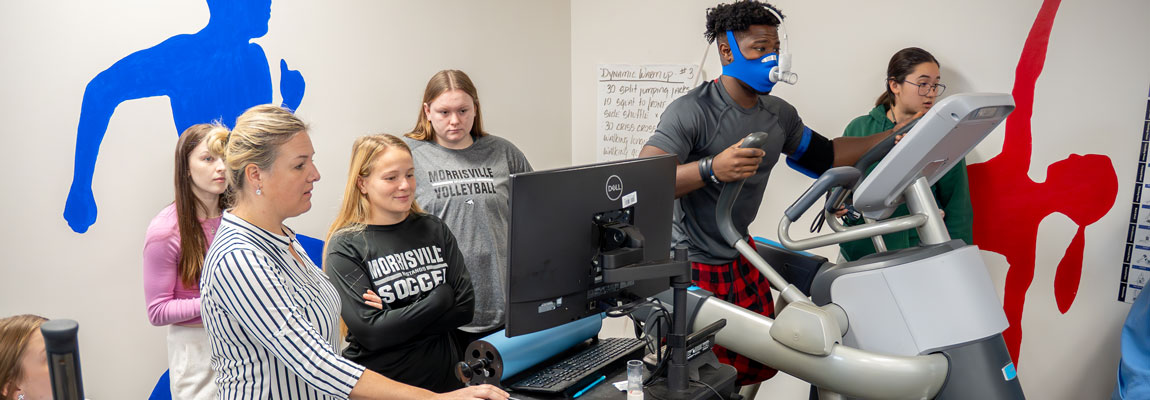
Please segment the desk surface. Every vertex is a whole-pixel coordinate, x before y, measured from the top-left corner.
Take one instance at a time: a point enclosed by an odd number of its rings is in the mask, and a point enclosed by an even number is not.
[[[612,383],[626,381],[626,367],[612,368],[606,379],[579,397],[578,400],[626,400],[626,392],[618,390]],[[735,369],[728,365],[723,365],[720,370],[705,368],[703,374],[704,380],[710,381],[712,377],[720,382],[729,381],[727,390],[722,389],[723,384],[711,385],[728,397],[730,393],[735,391],[734,385]],[[567,399],[562,395],[550,395],[529,392],[508,390],[513,400],[552,400]],[[655,400],[651,395],[649,390],[644,390],[644,400]],[[649,377],[649,372],[644,369],[644,378]]]

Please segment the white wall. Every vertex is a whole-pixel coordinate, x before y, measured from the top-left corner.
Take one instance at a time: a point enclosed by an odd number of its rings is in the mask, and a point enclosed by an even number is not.
[[[146,323],[140,275],[142,240],[147,221],[170,200],[170,153],[176,138],[166,97],[125,102],[116,110],[103,143],[93,185],[100,208],[99,219],[87,234],[72,233],[61,216],[72,173],[76,125],[84,87],[93,76],[129,53],[152,46],[173,35],[194,32],[207,23],[208,11],[204,1],[0,1],[0,103],[7,151],[0,164],[8,179],[0,203],[0,316],[26,312],[80,320],[87,395],[93,399],[143,397],[165,367],[164,330]],[[705,12],[717,0],[641,1],[366,1],[322,2],[275,0],[269,35],[256,40],[268,55],[274,87],[278,87],[278,59],[283,58],[303,74],[308,88],[298,113],[311,124],[322,175],[312,211],[289,223],[303,233],[321,236],[335,211],[352,137],[381,131],[401,134],[413,124],[423,86],[434,71],[448,67],[466,70],[480,87],[488,130],[516,142],[538,170],[594,161],[594,67],[600,63],[697,63],[706,47],[701,35]],[[1112,387],[1119,326],[1129,307],[1115,300],[1125,227],[1146,98],[1150,4],[1138,0],[1065,1],[1061,4],[1035,106],[1033,180],[1043,181],[1046,166],[1075,152],[1110,155],[1121,185],[1112,211],[1087,230],[1086,262],[1077,301],[1065,316],[1056,312],[1051,292],[1053,269],[1075,230],[1069,219],[1056,213],[1042,222],[1038,246],[1038,271],[1028,296],[1020,374],[1031,398],[1104,398]],[[928,49],[940,58],[950,91],[1010,91],[1019,51],[1040,4],[1037,0],[1008,2],[812,1],[778,0],[787,16],[800,85],[778,88],[778,94],[794,104],[810,127],[835,137],[850,119],[867,111],[880,90],[884,65],[894,50],[914,44]],[[771,237],[782,209],[811,182],[780,166],[772,176],[771,193],[751,231]],[[984,161],[999,152],[1001,131],[980,146],[968,161]],[[1000,256],[983,253],[1000,283],[1007,266]],[[713,53],[705,69],[709,79],[720,73]],[[793,387],[779,398],[803,398],[805,390]]]
[[[147,324],[140,269],[144,232],[149,220],[171,200],[171,155],[177,138],[166,96],[130,101],[117,108],[102,146],[93,184],[99,208],[98,220],[85,235],[71,232],[61,215],[72,174],[76,129],[84,87],[93,76],[128,54],[152,46],[173,35],[196,32],[206,24],[209,14],[205,1],[110,0],[106,1],[0,1],[0,104],[6,153],[0,161],[6,179],[0,203],[0,317],[24,312],[79,320],[86,392],[90,399],[144,399],[166,366],[164,329]],[[312,211],[288,223],[302,233],[322,237],[335,213],[354,136],[377,132],[404,133],[414,125],[426,81],[438,69],[455,68],[467,71],[479,88],[487,131],[514,141],[538,169],[566,166],[570,160],[569,31],[568,2],[365,1],[329,2],[275,0],[269,34],[256,40],[268,55],[274,87],[278,88],[280,58],[302,73],[308,87],[298,113],[310,124],[322,180],[317,184]]]
[[[1077,227],[1064,214],[1052,214],[1040,224],[1035,278],[1027,294],[1019,372],[1029,398],[1056,399],[1107,398],[1113,387],[1118,351],[1118,333],[1129,307],[1116,301],[1122,254],[1150,76],[1149,26],[1150,3],[1132,0],[1063,1],[1055,21],[1044,71],[1038,82],[1034,118],[1034,154],[1030,175],[1037,183],[1045,180],[1046,166],[1071,154],[1103,154],[1111,157],[1120,185],[1112,210],[1087,229],[1082,281],[1073,307],[1063,316],[1055,307],[1052,286],[1054,270]],[[1011,92],[1020,51],[1042,1],[1037,0],[1004,2],[984,0],[958,2],[874,1],[862,2],[842,0],[816,1],[776,0],[786,17],[795,70],[801,75],[797,86],[777,85],[775,94],[795,105],[807,125],[829,137],[839,136],[848,121],[869,111],[882,88],[887,60],[896,50],[910,46],[924,47],[939,58],[948,92]],[[698,63],[706,45],[703,35],[706,8],[715,6],[715,0],[663,1],[603,1],[572,1],[572,162],[582,163],[595,161],[595,66],[601,63]],[[774,172],[757,221],[750,226],[752,234],[774,238],[780,214],[812,181],[780,165]],[[986,161],[1000,151],[1003,135],[1001,128],[967,157],[970,163]],[[773,383],[771,398],[806,398],[805,386]],[[982,252],[1001,290],[1008,265],[1000,255]],[[722,72],[712,45],[704,70],[708,80]],[[834,259],[835,247],[816,251]]]

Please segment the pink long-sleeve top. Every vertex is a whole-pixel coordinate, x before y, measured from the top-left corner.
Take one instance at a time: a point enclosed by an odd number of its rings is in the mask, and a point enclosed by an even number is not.
[[[174,203],[161,210],[151,221],[147,230],[143,255],[143,278],[148,318],[153,325],[159,326],[173,324],[185,325],[202,323],[200,316],[200,294],[199,287],[187,287],[179,281],[178,266],[180,254],[180,236],[176,211]],[[200,223],[203,229],[207,244],[211,243],[220,224],[221,217],[207,219],[200,219]]]

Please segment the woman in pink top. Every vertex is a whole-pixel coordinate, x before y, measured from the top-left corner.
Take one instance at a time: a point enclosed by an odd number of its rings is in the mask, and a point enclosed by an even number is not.
[[[169,373],[172,397],[180,399],[215,399],[216,387],[210,363],[212,351],[200,317],[200,276],[205,254],[219,226],[225,202],[226,183],[224,173],[224,164],[219,156],[210,152],[204,139],[217,130],[226,130],[222,125],[198,124],[187,129],[180,135],[175,154],[175,201],[164,209],[153,219],[148,227],[143,255],[144,286],[149,320],[155,326],[169,325],[168,342]]]

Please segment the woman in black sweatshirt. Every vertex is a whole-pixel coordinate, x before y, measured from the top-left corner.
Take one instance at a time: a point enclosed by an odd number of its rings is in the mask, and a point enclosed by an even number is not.
[[[341,317],[346,325],[348,347],[342,355],[394,380],[435,391],[446,391],[463,387],[452,372],[460,352],[452,338],[455,330],[471,321],[474,305],[472,285],[461,253],[449,228],[437,217],[423,213],[414,201],[415,186],[414,165],[409,148],[395,136],[381,134],[358,138],[353,146],[351,166],[340,211],[329,232],[324,261],[325,274],[341,295]]]

